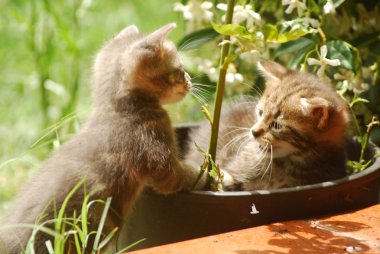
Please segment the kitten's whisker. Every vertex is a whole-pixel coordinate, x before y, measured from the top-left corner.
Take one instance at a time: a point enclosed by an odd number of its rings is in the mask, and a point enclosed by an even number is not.
[[[245,136],[245,134],[241,134],[239,135],[238,135],[231,139],[228,143],[224,145],[222,149],[224,150],[228,150],[232,144],[233,144],[240,139]]]
[[[272,167],[273,151],[273,147],[274,146],[270,145],[270,152],[271,152],[268,165],[266,169],[264,171],[262,175],[261,180],[263,180],[269,169],[270,169],[270,167],[272,172]]]
[[[208,97],[209,93],[206,91],[204,91],[198,88],[194,87],[191,89],[191,92],[193,92],[197,94],[202,96],[202,97],[206,98],[207,95]]]
[[[225,126],[225,128],[232,128],[236,129],[249,130],[250,128],[240,126],[236,126],[228,125],[230,126]]]
[[[237,132],[244,132],[248,130],[245,129],[234,129],[232,130],[227,132],[222,135],[223,138]],[[249,134],[248,132],[248,134],[247,137]]]
[[[207,102],[206,98],[204,98],[202,94],[199,93],[199,91],[193,90],[192,89],[190,93],[199,103],[204,104],[206,104],[206,100]]]
[[[204,92],[200,91],[196,89],[192,89],[190,93],[190,94],[195,95],[193,96],[197,98],[204,104],[206,104],[208,100],[207,98],[208,96],[209,95]]]
[[[192,76],[191,75],[191,80],[198,78],[205,77],[207,77],[207,74],[203,73],[200,73],[200,74]]]
[[[201,104],[204,105],[202,104],[206,104],[206,102],[202,99],[197,96],[199,95],[193,94],[192,95],[196,100],[197,101]]]
[[[239,102],[238,106],[239,105],[250,105],[255,106],[256,104],[256,102],[246,101],[242,102]]]
[[[249,84],[249,83],[244,81],[240,81],[239,83],[249,88],[252,88],[253,87],[253,83]]]
[[[201,87],[194,86],[190,89],[193,90],[195,90],[202,94],[209,96],[211,93],[210,91],[206,89]]]
[[[193,47],[191,46],[199,44],[199,42],[210,40],[214,38],[214,36],[209,35],[208,37],[206,36],[198,39],[192,40],[192,38],[190,38],[183,43],[184,44],[180,46],[178,50],[181,51],[183,51],[187,49]]]
[[[260,157],[260,158],[257,163],[257,165],[262,163],[266,157],[266,156],[268,149],[269,145],[267,143],[264,147],[260,148],[259,149],[259,153],[258,153]]]
[[[268,149],[268,145],[264,146],[266,147],[260,148],[259,147],[258,160],[253,162],[255,163],[254,164],[250,166],[250,170],[248,174],[248,178],[255,177],[259,176],[260,175],[262,170],[262,166],[263,162],[266,157],[265,155],[266,155]]]
[[[242,140],[247,137],[247,134],[245,133],[242,134],[238,135],[229,141],[229,142],[222,148],[227,150],[231,148],[232,151],[233,149],[237,143],[241,141]]]
[[[178,49],[178,51],[183,51],[187,49],[187,48],[191,48],[188,46],[191,45],[192,41],[191,42],[191,38],[188,38]]]
[[[178,51],[189,51],[187,52],[191,51],[200,50],[204,50],[206,49],[196,48],[191,49],[191,47],[193,47],[195,45],[199,44],[199,41],[201,41],[205,39],[203,38],[197,40],[193,40],[193,42],[191,38],[187,39],[178,49]]]
[[[245,138],[245,140],[243,140],[237,150],[237,154],[239,154],[242,147],[244,146],[251,140],[249,136],[247,135]]]
[[[208,95],[209,94],[211,93],[206,89],[201,87],[194,86],[196,87],[193,86],[192,89],[197,90],[200,92],[201,92]]]
[[[207,92],[205,93],[210,93],[209,90],[207,90],[204,86],[194,85],[193,84],[192,89],[197,89],[203,91]]]
[[[192,84],[196,86],[207,87],[216,87],[213,85],[209,85],[201,83],[197,83],[193,82]]]
[[[240,98],[246,101],[246,102],[250,102],[255,103],[258,101],[258,97],[257,96],[253,96],[248,94],[243,94],[245,95],[240,95]]]

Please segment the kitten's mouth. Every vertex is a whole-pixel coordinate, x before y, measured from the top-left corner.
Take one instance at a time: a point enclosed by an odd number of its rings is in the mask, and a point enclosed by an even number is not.
[[[188,92],[186,91],[182,92],[178,92],[177,94],[183,97],[187,95]]]
[[[267,153],[270,153],[272,149],[271,145],[269,144],[264,144],[266,145],[260,144],[259,143],[259,148],[262,152],[263,151]]]

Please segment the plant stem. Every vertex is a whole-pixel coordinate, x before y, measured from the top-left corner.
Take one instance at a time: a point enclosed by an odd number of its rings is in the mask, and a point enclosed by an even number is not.
[[[225,82],[228,64],[224,64],[225,60],[228,55],[230,47],[230,43],[225,43],[222,47],[221,57],[220,64],[219,76],[216,93],[216,99],[215,104],[212,124],[211,129],[211,135],[209,147],[208,152],[211,156],[211,160],[215,161],[216,157],[217,140],[218,138],[219,124],[221,109],[222,101],[224,92]],[[228,4],[226,16],[226,21],[225,19],[226,24],[232,24],[233,11],[235,3],[235,0],[228,0]],[[223,41],[230,40],[230,36],[224,34]],[[211,162],[208,169],[211,170]]]
[[[374,116],[373,115],[372,121],[367,125],[367,129],[366,134],[365,132],[363,139],[365,139],[361,142],[362,144],[361,152],[359,162],[362,162],[364,159],[365,151],[368,145],[369,140],[371,132],[372,132],[373,127],[377,125],[380,126],[380,121]]]

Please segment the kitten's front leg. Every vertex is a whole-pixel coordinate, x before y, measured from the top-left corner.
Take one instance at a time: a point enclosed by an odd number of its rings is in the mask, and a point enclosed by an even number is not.
[[[158,192],[166,194],[174,193],[183,190],[190,190],[192,189],[197,178],[199,174],[199,170],[197,170],[191,166],[176,160],[171,162],[170,169],[172,170],[167,171],[166,174],[162,174],[156,175],[151,177],[151,181],[153,186]],[[205,173],[199,181],[195,188],[199,190],[204,189],[206,182],[206,178]]]

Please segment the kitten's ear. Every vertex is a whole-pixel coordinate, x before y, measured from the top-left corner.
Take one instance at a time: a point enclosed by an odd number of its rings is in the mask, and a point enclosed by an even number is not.
[[[115,39],[118,39],[128,35],[137,34],[139,33],[139,31],[137,27],[138,26],[132,25],[131,25],[127,27],[122,30],[119,34],[115,36]]]
[[[282,79],[286,74],[289,70],[283,66],[275,62],[268,60],[262,60],[264,61],[259,61],[257,64],[257,66],[259,70],[265,78],[267,80],[272,80],[277,81]]]
[[[169,32],[175,28],[176,28],[176,24],[174,23],[170,23],[160,28],[147,36],[141,41],[140,46],[141,46],[154,49],[156,51],[161,51],[162,48],[165,40]]]
[[[304,115],[307,116],[311,116],[314,120],[318,129],[323,129],[327,126],[329,118],[329,105],[328,101],[324,99],[319,97],[309,99],[303,98],[300,99],[300,103],[301,109]]]

